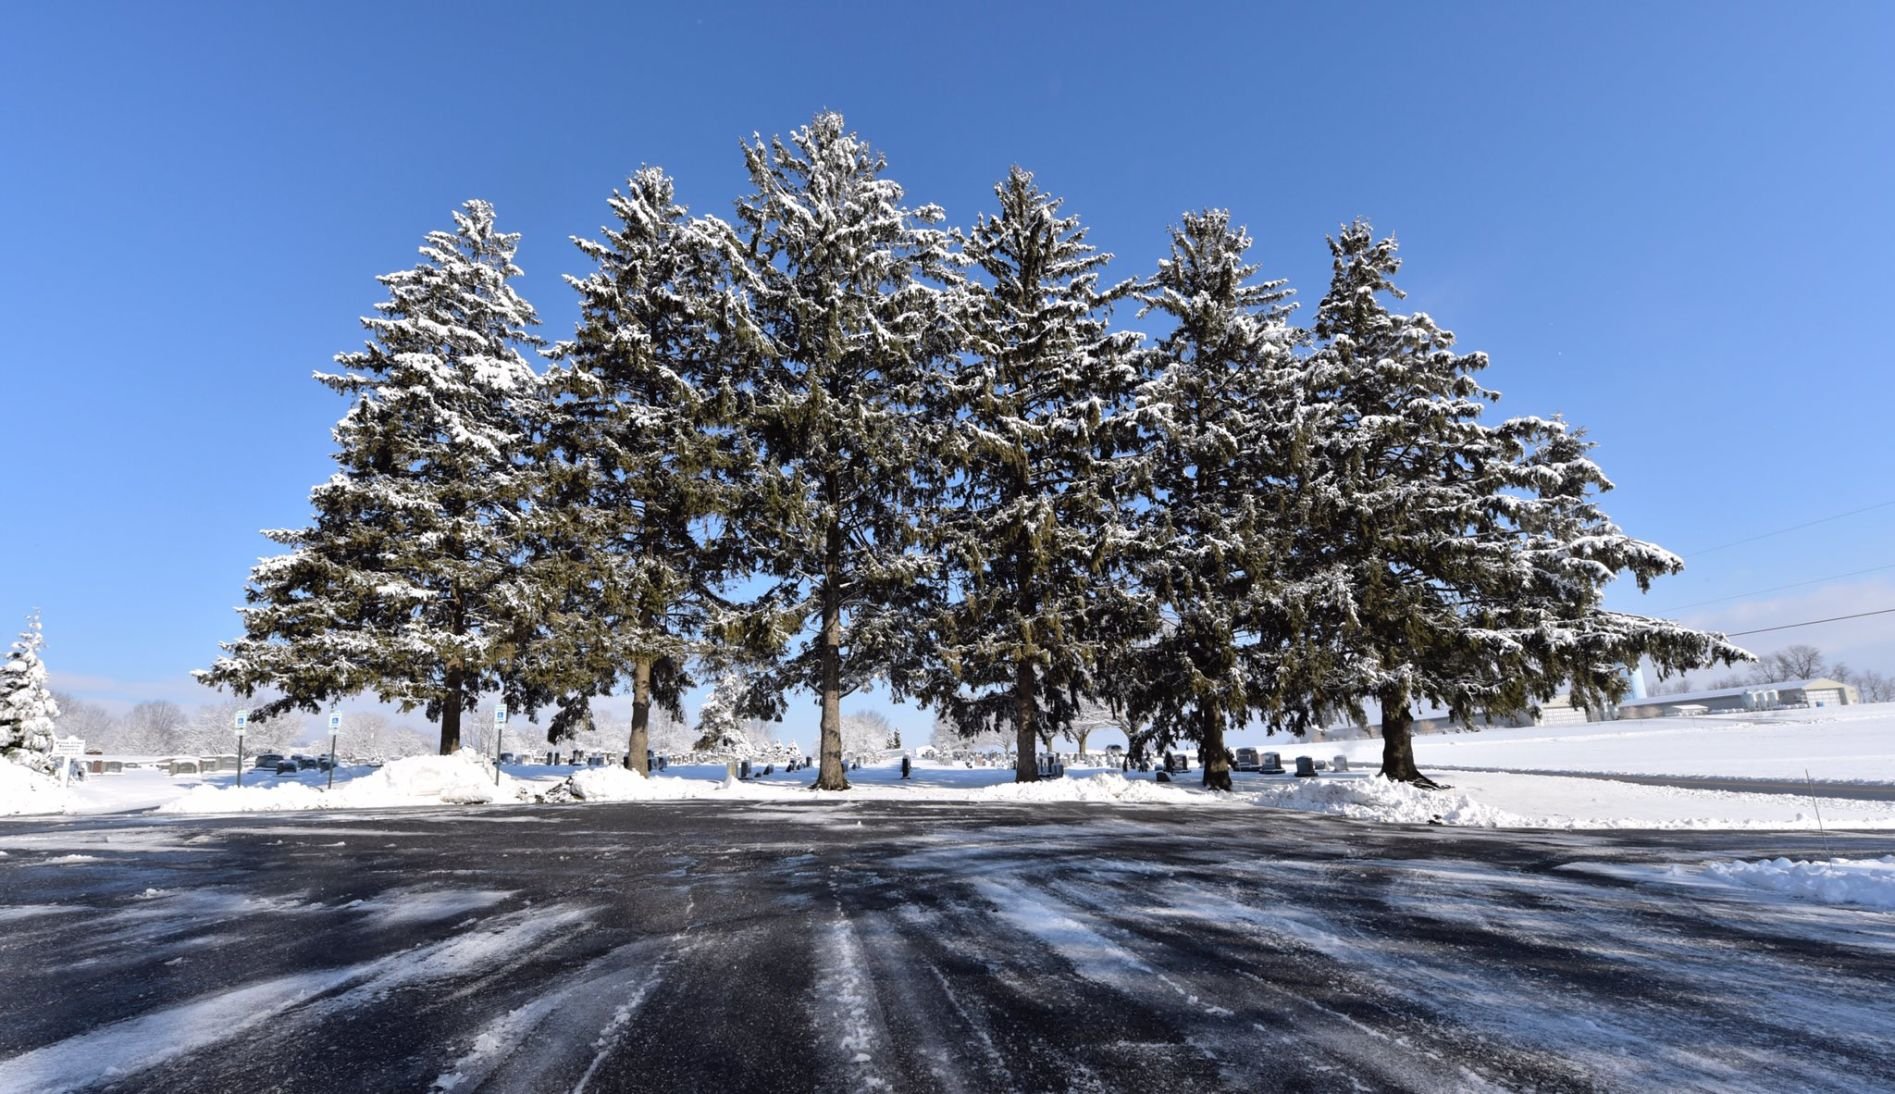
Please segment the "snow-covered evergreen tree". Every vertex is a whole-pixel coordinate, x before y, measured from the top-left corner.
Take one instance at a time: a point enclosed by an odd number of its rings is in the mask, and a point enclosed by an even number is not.
[[[730,519],[750,565],[776,583],[732,634],[752,649],[790,651],[771,658],[755,712],[780,716],[785,690],[805,687],[821,697],[819,789],[844,790],[840,699],[880,677],[898,698],[915,685],[932,602],[933,557],[920,545],[918,464],[934,452],[920,408],[940,357],[954,349],[949,312],[937,283],[949,258],[947,234],[927,226],[943,217],[938,207],[906,208],[901,187],[884,176],[885,160],[833,114],[823,114],[785,140],[756,140],[744,150],[754,192],[741,202],[726,252],[745,305],[730,339],[741,400],[735,426],[756,448]]]
[[[693,748],[700,752],[724,753],[739,757],[748,756],[752,746],[744,731],[742,712],[749,684],[741,675],[727,673],[719,679],[699,709],[698,738]]]
[[[1099,278],[1110,257],[1089,246],[1077,216],[1060,216],[1062,201],[1038,190],[1030,173],[1016,167],[995,187],[1000,211],[980,218],[963,250],[976,276],[967,282],[961,319],[968,356],[950,375],[949,422],[941,452],[942,487],[932,525],[954,592],[940,622],[939,667],[929,698],[968,736],[1006,725],[1016,741],[1018,782],[1038,779],[1037,746],[1070,725],[1082,701],[1107,694],[1101,670],[1121,661],[1141,610],[1118,574],[1118,549],[1127,536],[1129,499],[1117,462],[1131,436],[1125,413],[1139,378],[1132,353],[1141,336],[1109,329],[1108,309],[1132,284],[1100,289]]]
[[[50,690],[48,674],[40,654],[44,642],[40,616],[35,612],[28,617],[26,628],[12,645],[7,660],[0,664],[0,752],[17,761],[42,770],[49,769],[59,707]]]
[[[507,687],[517,706],[532,706],[520,683],[543,624],[544,595],[522,576],[523,518],[534,483],[526,434],[543,414],[545,393],[521,348],[537,345],[535,312],[513,288],[518,235],[497,232],[492,205],[472,200],[454,214],[455,229],[428,234],[417,266],[377,278],[390,295],[363,324],[373,336],[364,350],[337,356],[342,373],[316,375],[322,383],[356,400],[334,431],[339,472],[311,492],[314,520],[308,528],[265,533],[290,551],[262,561],[252,572],[243,616],[245,633],[199,679],[247,697],[264,688],[277,694],[257,709],[263,716],[297,708],[318,712],[331,700],[363,692],[439,719],[441,752],[459,748],[462,711],[474,709],[484,692]]]
[[[1176,323],[1153,353],[1156,376],[1138,395],[1138,418],[1146,434],[1144,463],[1151,504],[1141,512],[1137,546],[1139,585],[1153,597],[1162,623],[1140,648],[1129,710],[1148,747],[1162,748],[1183,737],[1199,744],[1204,786],[1230,790],[1230,755],[1223,738],[1271,705],[1277,655],[1294,636],[1289,600],[1277,566],[1283,546],[1278,495],[1288,485],[1287,459],[1296,437],[1294,330],[1287,325],[1290,291],[1282,280],[1262,281],[1248,255],[1252,240],[1223,210],[1186,214],[1172,233],[1170,254],[1138,292],[1146,313],[1157,311]]]
[[[593,694],[609,693],[623,681],[632,684],[633,714],[625,765],[646,774],[652,704],[682,718],[681,697],[691,682],[685,671],[707,622],[707,591],[722,578],[716,552],[700,539],[725,505],[717,477],[727,433],[715,427],[729,399],[715,321],[723,301],[719,256],[707,233],[674,199],[674,183],[658,168],[645,168],[608,201],[617,221],[597,240],[573,240],[598,268],[586,277],[566,279],[581,295],[577,333],[548,354],[562,363],[547,378],[558,398],[550,410],[544,489],[537,526],[551,544],[533,571],[566,592],[549,627],[558,652],[541,662],[561,674],[552,690],[574,693],[560,717],[572,718]]]
[[[1308,593],[1296,652],[1284,671],[1312,704],[1333,703],[1360,716],[1363,699],[1379,704],[1384,740],[1384,776],[1432,786],[1415,766],[1411,742],[1412,703],[1428,699],[1465,721],[1484,711],[1515,711],[1570,686],[1577,704],[1623,693],[1622,667],[1648,656],[1662,671],[1749,658],[1717,635],[1600,607],[1603,588],[1628,571],[1640,586],[1683,567],[1677,556],[1624,534],[1599,508],[1595,497],[1612,485],[1586,454],[1591,444],[1561,420],[1525,417],[1485,425],[1479,415],[1498,395],[1475,382],[1486,356],[1454,351],[1454,337],[1424,313],[1393,314],[1384,300],[1402,296],[1390,280],[1400,265],[1393,239],[1376,240],[1367,224],[1356,221],[1331,240],[1333,278],[1314,325],[1319,343],[1303,378],[1306,412],[1317,418],[1305,474],[1285,524],[1297,537],[1286,562]]]

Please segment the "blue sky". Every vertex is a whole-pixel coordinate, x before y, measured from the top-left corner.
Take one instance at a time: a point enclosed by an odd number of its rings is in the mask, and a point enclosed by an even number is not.
[[[914,201],[940,202],[956,224],[992,207],[991,184],[1018,161],[1085,219],[1124,277],[1151,269],[1180,210],[1226,206],[1254,233],[1265,270],[1291,278],[1312,307],[1328,273],[1323,235],[1358,214],[1402,239],[1410,302],[1491,355],[1501,413],[1562,413],[1589,428],[1616,489],[1606,507],[1630,531],[1686,553],[1895,498],[1895,329],[1881,296],[1895,240],[1894,7],[1878,3],[1593,5],[701,4],[642,11],[625,4],[19,5],[0,49],[0,198],[9,229],[0,276],[5,487],[0,514],[0,629],[40,607],[57,681],[97,698],[209,699],[183,678],[232,634],[247,568],[271,547],[256,530],[304,523],[308,487],[330,473],[328,430],[344,406],[308,377],[362,338],[356,319],[379,298],[373,275],[412,264],[419,239],[468,196],[494,201],[503,227],[522,232],[523,289],[558,338],[575,315],[559,274],[582,269],[567,236],[595,232],[609,191],[642,163],[665,165],[695,211],[726,213],[743,188],[740,137],[786,131],[831,108],[882,148]],[[1646,598],[1615,589],[1612,602],[1735,629],[1895,605],[1895,505],[1705,554]],[[1756,648],[1810,640],[1867,667],[1895,670],[1892,617],[1758,637]]]

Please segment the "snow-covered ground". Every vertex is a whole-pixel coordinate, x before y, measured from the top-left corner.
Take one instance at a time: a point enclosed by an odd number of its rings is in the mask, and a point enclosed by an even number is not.
[[[1601,874],[1643,884],[1747,891],[1797,903],[1840,904],[1895,911],[1895,856],[1861,859],[1794,860],[1781,858],[1747,861],[1713,861],[1689,865],[1656,866],[1616,863],[1572,863],[1560,868],[1580,872]]]
[[[1199,789],[1195,771],[1165,785],[1152,774],[1073,766],[1064,779],[1016,786],[1010,769],[919,761],[904,781],[896,758],[849,773],[853,788],[843,796],[811,792],[812,772],[776,772],[747,781],[730,780],[721,765],[676,766],[649,779],[623,769],[509,765],[497,775],[490,761],[470,751],[455,757],[414,757],[377,767],[338,770],[333,789],[324,789],[326,775],[312,771],[280,777],[249,773],[241,790],[230,775],[173,778],[149,769],[88,778],[63,794],[48,780],[10,765],[0,765],[0,814],[117,812],[153,808],[172,813],[205,814],[571,800],[585,803],[697,799],[717,801],[892,800],[934,803],[1084,803],[1209,808],[1277,807],[1394,823],[1543,828],[1895,829],[1895,803],[1673,788],[1535,774],[1444,771],[1450,789],[1426,793],[1372,776],[1380,741],[1284,741],[1273,747],[1285,757],[1349,755],[1356,770],[1308,779],[1239,773],[1232,795]],[[1419,737],[1415,749],[1423,765],[1797,779],[1806,766],[1818,780],[1895,781],[1895,704],[1721,718],[1669,719]]]
[[[1425,735],[1414,738],[1419,764],[1501,768],[1524,771],[1557,771],[1802,780],[1806,773],[1815,780],[1895,782],[1895,704],[1884,703],[1752,713],[1653,719]],[[1282,742],[1280,752],[1322,755],[1342,754],[1362,763],[1379,758],[1380,739],[1339,742]]]

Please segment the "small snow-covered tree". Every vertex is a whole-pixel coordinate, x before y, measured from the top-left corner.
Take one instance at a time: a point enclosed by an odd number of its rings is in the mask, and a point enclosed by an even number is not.
[[[1394,239],[1376,240],[1367,224],[1358,220],[1330,241],[1334,273],[1314,326],[1318,345],[1300,382],[1311,423],[1302,484],[1285,498],[1285,525],[1294,535],[1283,564],[1305,591],[1297,641],[1282,668],[1313,709],[1332,704],[1359,716],[1365,699],[1381,708],[1385,777],[1431,787],[1414,763],[1411,738],[1414,702],[1425,698],[1465,723],[1481,712],[1514,712],[1570,687],[1574,703],[1591,706],[1624,693],[1623,667],[1647,656],[1662,672],[1751,658],[1721,638],[1665,620],[1609,611],[1600,606],[1605,585],[1625,572],[1641,587],[1683,567],[1677,556],[1622,533],[1595,501],[1611,484],[1586,454],[1591,444],[1561,420],[1526,417],[1486,425],[1479,415],[1498,396],[1473,378],[1486,364],[1485,354],[1456,352],[1453,336],[1424,313],[1394,314],[1384,300],[1401,296],[1391,279],[1399,266]]]
[[[728,635],[766,658],[751,712],[780,718],[787,690],[808,688],[821,701],[818,789],[847,789],[842,759],[841,699],[880,677],[898,699],[916,685],[932,611],[934,559],[920,541],[918,465],[935,454],[922,406],[942,356],[954,350],[950,316],[939,286],[948,258],[947,235],[928,226],[944,215],[935,207],[907,208],[900,185],[884,176],[885,160],[835,114],[821,114],[786,140],[756,140],[744,149],[753,192],[742,201],[724,248],[741,302],[727,342],[738,404],[732,426],[753,448],[741,476],[745,489],[727,513],[748,566],[775,582]]]
[[[617,223],[603,230],[603,240],[573,240],[597,268],[587,276],[566,278],[581,297],[576,336],[549,351],[559,364],[547,378],[557,397],[550,410],[545,488],[537,524],[551,545],[534,569],[564,592],[549,630],[560,649],[543,663],[563,674],[552,689],[573,692],[560,717],[571,718],[595,695],[629,681],[634,702],[625,765],[646,774],[653,703],[677,717],[690,680],[685,670],[707,626],[710,589],[720,581],[719,554],[701,540],[725,505],[717,472],[729,434],[715,427],[727,401],[718,398],[727,367],[714,326],[724,299],[718,254],[707,230],[674,201],[674,183],[661,169],[645,167],[608,201]]]
[[[1154,634],[1139,646],[1129,705],[1147,747],[1164,747],[1181,737],[1198,743],[1205,786],[1231,790],[1230,755],[1224,736],[1271,706],[1278,654],[1295,637],[1290,598],[1278,565],[1284,548],[1278,496],[1289,486],[1288,457],[1296,438],[1294,330],[1287,325],[1290,291],[1282,280],[1262,280],[1248,255],[1252,240],[1223,210],[1187,214],[1171,233],[1171,253],[1138,292],[1146,313],[1160,312],[1176,324],[1153,352],[1155,378],[1139,392],[1137,416],[1146,435],[1142,460],[1150,504],[1140,512],[1136,548],[1138,586],[1151,596],[1161,618]]]
[[[1098,280],[1111,257],[1090,247],[1077,216],[1060,216],[1062,201],[1039,190],[1030,173],[1016,167],[995,187],[1000,210],[979,220],[964,247],[974,275],[966,284],[961,322],[969,353],[948,375],[948,420],[939,472],[944,482],[930,522],[953,588],[939,624],[938,667],[929,696],[944,716],[972,737],[999,725],[1011,730],[1017,752],[1016,782],[1035,781],[1039,743],[1070,726],[1082,702],[1106,695],[1105,667],[1120,661],[1134,634],[1140,607],[1118,574],[1118,552],[1127,535],[1130,493],[1120,481],[1116,462],[1131,435],[1124,416],[1139,377],[1131,355],[1140,335],[1108,329],[1109,306],[1132,289],[1131,283],[1102,289]]]
[[[542,415],[544,390],[521,350],[537,344],[534,310],[515,292],[517,235],[497,232],[492,205],[471,200],[454,214],[455,229],[428,234],[417,266],[377,278],[390,294],[363,323],[372,336],[364,350],[337,356],[345,371],[316,378],[355,401],[334,432],[338,473],[310,493],[315,516],[310,527],[265,533],[290,551],[264,560],[253,570],[242,614],[245,631],[199,680],[245,697],[266,689],[275,695],[256,709],[264,716],[293,709],[320,711],[332,700],[368,691],[406,711],[420,706],[440,722],[439,747],[444,754],[460,748],[462,713],[505,686],[518,707],[532,707],[534,696],[521,693],[521,666],[531,661],[544,619],[544,596],[521,572],[524,515],[534,483],[525,434]]]
[[[0,664],[0,751],[19,762],[42,769],[50,768],[56,720],[61,711],[50,689],[47,671],[40,655],[44,640],[40,618],[36,611],[28,617],[26,628],[12,645],[7,660]]]
[[[743,720],[741,712],[749,682],[738,675],[728,674],[719,679],[699,709],[698,738],[694,746],[694,751],[748,755],[750,744],[742,728]]]

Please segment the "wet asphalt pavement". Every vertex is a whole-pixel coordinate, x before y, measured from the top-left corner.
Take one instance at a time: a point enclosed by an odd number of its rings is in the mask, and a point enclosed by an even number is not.
[[[962,1091],[1895,1089],[1895,915],[1700,884],[1640,868],[1717,859],[1895,854],[1895,835],[1509,832],[1385,826],[1268,809],[860,804],[673,803],[0,823],[0,1091]]]

